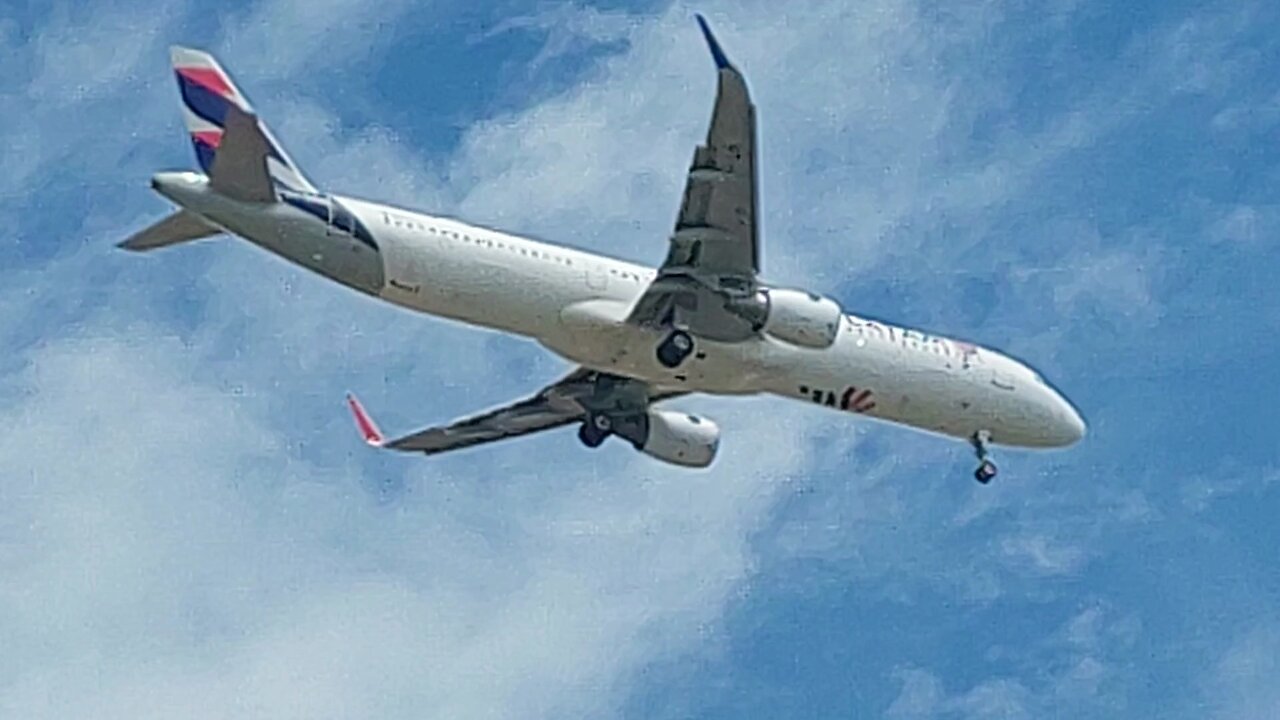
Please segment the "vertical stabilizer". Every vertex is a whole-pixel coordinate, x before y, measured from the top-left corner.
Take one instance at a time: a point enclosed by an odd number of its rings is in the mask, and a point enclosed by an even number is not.
[[[233,107],[252,118],[267,144],[267,170],[272,181],[285,189],[314,194],[316,189],[299,170],[263,122],[257,118],[247,100],[213,56],[203,51],[182,47],[172,47],[171,58],[182,98],[184,119],[193,143],[197,160],[206,174],[212,172],[218,152],[226,133],[228,116]]]

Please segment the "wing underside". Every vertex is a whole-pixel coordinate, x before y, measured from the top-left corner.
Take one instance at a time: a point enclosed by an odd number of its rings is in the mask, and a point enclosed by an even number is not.
[[[387,442],[382,446],[394,450],[422,452],[429,455],[556,428],[579,421],[584,413],[579,409],[556,409],[540,395],[521,402],[443,426],[430,428]]]
[[[745,279],[752,279],[759,270],[759,247],[757,213],[755,111],[743,76],[726,58],[700,16],[699,21],[711,47],[718,67],[718,89],[706,143],[696,148],[687,178],[685,191],[664,269],[683,269],[694,274],[713,274]]]
[[[697,329],[701,334],[726,339],[739,338],[752,331],[747,324],[731,316],[716,315],[734,300],[755,294],[760,263],[756,153],[756,116],[743,75],[729,61],[701,16],[697,17],[717,65],[718,81],[717,94],[706,142],[696,148],[687,177],[685,190],[666,258],[656,278],[631,311],[630,321],[644,326],[680,325]]]
[[[406,452],[418,452],[431,455],[548,430],[585,421],[593,413],[623,418],[645,412],[652,404],[684,393],[658,390],[640,381],[583,369],[578,369],[529,398],[445,425],[427,428],[395,439],[386,439],[356,398],[348,397],[358,427],[366,442],[377,447]]]

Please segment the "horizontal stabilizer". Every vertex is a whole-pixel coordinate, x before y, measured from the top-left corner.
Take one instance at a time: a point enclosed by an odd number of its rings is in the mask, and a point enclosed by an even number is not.
[[[221,229],[209,223],[197,215],[185,210],[180,210],[133,235],[117,245],[124,249],[141,252],[208,237],[220,233]]]

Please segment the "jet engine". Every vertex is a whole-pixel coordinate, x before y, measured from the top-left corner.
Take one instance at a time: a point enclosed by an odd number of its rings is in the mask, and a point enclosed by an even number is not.
[[[647,429],[642,442],[636,443],[637,449],[659,460],[678,465],[700,468],[709,466],[717,454],[720,432],[718,426],[710,420],[680,412],[652,409],[647,414]]]
[[[789,289],[766,289],[761,291],[765,312],[761,330],[766,334],[782,341],[808,348],[820,349],[829,347],[835,342],[843,315],[841,307],[832,300],[815,294]]]

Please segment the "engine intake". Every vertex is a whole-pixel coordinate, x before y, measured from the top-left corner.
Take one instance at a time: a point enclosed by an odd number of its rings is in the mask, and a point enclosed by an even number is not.
[[[766,289],[761,291],[765,304],[765,319],[761,329],[764,333],[782,341],[808,348],[820,349],[829,347],[835,342],[843,315],[841,307],[831,299],[801,291],[786,289]]]
[[[647,413],[647,431],[642,442],[637,444],[637,448],[650,456],[669,463],[689,467],[701,468],[709,466],[716,457],[720,435],[719,427],[710,420],[680,412],[653,409]]]

